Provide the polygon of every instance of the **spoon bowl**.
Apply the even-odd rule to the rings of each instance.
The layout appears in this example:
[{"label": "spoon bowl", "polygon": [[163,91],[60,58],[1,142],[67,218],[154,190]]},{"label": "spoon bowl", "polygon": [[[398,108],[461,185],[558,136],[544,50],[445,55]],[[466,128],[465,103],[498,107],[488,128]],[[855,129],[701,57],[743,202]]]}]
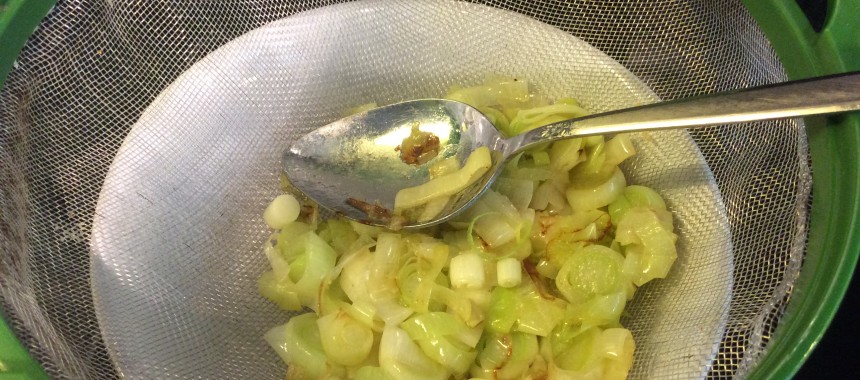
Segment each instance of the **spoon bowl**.
[{"label": "spoon bowl", "polygon": [[[440,160],[454,156],[462,164],[476,148],[487,145],[493,153],[493,166],[481,178],[455,197],[441,213],[440,217],[429,222],[408,221],[403,228],[419,228],[442,222],[454,216],[470,204],[492,183],[504,158],[502,154],[507,142],[489,120],[477,110],[463,103],[439,99],[424,99],[404,102],[377,108],[341,119],[316,130],[298,139],[283,155],[283,167],[292,184],[313,200],[331,210],[366,224],[388,226],[391,222],[395,196],[399,190],[427,182],[430,178],[429,167]],[[413,125],[423,132],[431,133],[439,139],[438,155],[422,165],[411,165],[403,161],[400,150],[401,142],[410,135]]]},{"label": "spoon bowl", "polygon": [[[472,204],[494,182],[507,158],[536,144],[592,135],[694,127],[860,110],[860,72],[778,84],[653,104],[563,121],[540,127],[506,139],[481,112],[463,103],[441,99],[414,100],[381,107],[347,117],[322,127],[298,139],[284,152],[282,160],[283,168],[290,181],[307,196],[325,208],[365,224],[411,229],[430,226],[451,219]],[[422,184],[430,179],[429,167],[439,160],[455,156],[461,166],[478,147],[488,147],[491,153],[491,165],[487,171],[459,193],[455,194],[438,216],[430,220],[421,221],[394,214],[394,198],[400,190]],[[419,165],[405,163],[400,146],[416,126],[418,130],[438,139],[438,152],[432,159]]]}]

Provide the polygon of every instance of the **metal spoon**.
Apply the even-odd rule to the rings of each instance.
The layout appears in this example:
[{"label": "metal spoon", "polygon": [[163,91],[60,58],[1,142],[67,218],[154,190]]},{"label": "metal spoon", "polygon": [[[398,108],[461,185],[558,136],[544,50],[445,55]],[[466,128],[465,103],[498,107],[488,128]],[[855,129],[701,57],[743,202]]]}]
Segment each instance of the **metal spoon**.
[{"label": "metal spoon", "polygon": [[437,158],[455,156],[462,164],[472,151],[486,145],[493,153],[492,165],[485,175],[464,191],[454,196],[448,206],[434,219],[429,221],[399,220],[402,228],[419,228],[441,223],[460,213],[490,186],[509,157],[538,143],[592,135],[704,126],[821,114],[837,113],[860,109],[860,73],[849,73],[658,103],[594,115],[547,125],[511,138],[504,138],[484,115],[468,105],[454,101],[437,99],[414,100],[382,107],[348,117],[322,127],[295,141],[283,154],[283,168],[292,184],[322,206],[365,224],[389,226],[396,193],[401,189],[416,186],[429,180],[428,168],[433,162],[417,166],[404,163],[397,148],[417,121],[421,130],[429,131],[439,138],[441,150]]}]

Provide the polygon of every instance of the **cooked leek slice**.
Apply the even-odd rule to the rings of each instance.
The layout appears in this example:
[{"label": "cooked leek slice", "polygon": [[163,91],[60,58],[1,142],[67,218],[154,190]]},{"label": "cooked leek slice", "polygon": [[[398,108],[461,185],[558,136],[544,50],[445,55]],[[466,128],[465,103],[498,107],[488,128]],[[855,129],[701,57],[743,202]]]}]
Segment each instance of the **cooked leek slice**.
[{"label": "cooked leek slice", "polygon": [[492,158],[488,147],[479,147],[470,154],[462,168],[454,172],[433,179],[423,184],[413,187],[400,190],[395,196],[395,212],[424,205],[432,199],[456,194],[475,182],[487,172],[492,164]]},{"label": "cooked leek slice", "polygon": [[[462,379],[467,377],[493,379],[625,379],[632,365],[635,346],[632,334],[620,325],[620,316],[638,287],[651,280],[667,276],[677,256],[673,219],[662,196],[648,187],[628,184],[618,165],[636,153],[631,137],[621,134],[608,139],[598,135],[537,146],[508,160],[497,182],[467,210],[449,223],[417,232],[396,232],[335,218],[306,225],[307,215],[298,216],[290,195],[278,196],[263,217],[274,231],[262,248],[270,267],[258,280],[259,293],[284,310],[306,312],[267,332],[264,338],[288,365],[287,379],[337,378],[370,379]],[[476,106],[506,134],[515,134],[544,124],[586,114],[576,101],[562,98],[555,102],[530,92],[527,81],[493,76],[476,87],[451,89],[447,97]],[[455,158],[440,159],[429,168],[430,182],[398,192],[394,211],[430,220],[447,208],[450,198],[485,174],[493,162],[487,147],[475,151],[461,168]],[[302,197],[302,209],[310,206]]]}]

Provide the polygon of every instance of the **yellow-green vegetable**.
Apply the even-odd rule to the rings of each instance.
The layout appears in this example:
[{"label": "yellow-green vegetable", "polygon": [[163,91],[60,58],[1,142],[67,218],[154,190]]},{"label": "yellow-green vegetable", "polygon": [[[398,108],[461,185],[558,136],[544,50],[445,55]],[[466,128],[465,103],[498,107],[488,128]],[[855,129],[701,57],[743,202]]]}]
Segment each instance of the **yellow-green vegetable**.
[{"label": "yellow-green vegetable", "polygon": [[395,211],[408,209],[423,205],[435,198],[453,195],[469,186],[485,174],[492,164],[492,159],[489,149],[481,146],[471,153],[462,168],[454,172],[432,179],[426,183],[410,188],[399,190],[395,197]]},{"label": "yellow-green vegetable", "polygon": [[[548,143],[517,155],[506,163],[500,178],[472,207],[448,223],[417,232],[396,232],[335,218],[309,225],[296,220],[289,194],[276,198],[264,216],[273,231],[262,248],[270,267],[257,281],[260,294],[288,312],[306,310],[263,336],[288,366],[288,380],[325,378],[390,379],[624,379],[632,366],[635,344],[631,332],[620,325],[620,316],[639,285],[667,276],[677,256],[673,219],[663,198],[654,190],[640,185],[628,185],[619,165],[635,153],[633,142],[626,134],[607,139],[597,136]],[[574,99],[551,100],[530,91],[527,80],[492,76],[479,86],[452,89],[446,97],[476,106],[509,136],[546,123],[587,114]],[[486,173],[492,163],[492,153],[485,146],[468,157],[462,168],[454,158],[440,159],[430,167],[430,182],[398,192],[394,211],[431,219],[445,208],[451,197]]]},{"label": "yellow-green vegetable", "polygon": [[[642,207],[629,209],[617,225],[616,239],[623,247],[627,256],[624,265],[624,272],[631,277],[634,283],[638,286],[656,278],[665,278],[677,257],[675,244],[677,237],[666,220],[671,223],[671,216],[663,210],[658,210]],[[658,214],[669,215],[661,218]]]},{"label": "yellow-green vegetable", "polygon": [[299,216],[301,207],[297,199],[293,196],[289,194],[281,194],[274,199],[266,208],[263,215],[264,220],[269,227],[273,229],[277,229],[296,220]]}]

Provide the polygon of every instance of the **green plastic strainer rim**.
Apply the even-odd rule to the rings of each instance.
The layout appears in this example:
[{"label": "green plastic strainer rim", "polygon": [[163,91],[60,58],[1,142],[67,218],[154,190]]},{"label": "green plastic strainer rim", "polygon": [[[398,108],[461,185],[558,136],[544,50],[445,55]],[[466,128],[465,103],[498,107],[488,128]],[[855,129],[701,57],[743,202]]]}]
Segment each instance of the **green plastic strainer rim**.
[{"label": "green plastic strainer rim", "polygon": [[[796,283],[787,310],[773,336],[771,347],[750,375],[751,379],[787,379],[795,374],[820,340],[832,320],[847,289],[860,254],[860,170],[860,115],[806,119],[813,173],[813,203],[810,215],[810,228],[804,267]],[[860,10],[860,0],[830,0],[827,19],[821,32],[814,31],[794,0],[742,0],[772,44],[791,79],[796,79],[849,71],[860,70],[860,39],[854,26]],[[56,0],[0,0],[0,87],[21,49],[34,30],[55,4]],[[0,321],[0,380],[48,378],[37,362],[31,358],[4,321]]]},{"label": "green plastic strainer rim", "polygon": [[[806,118],[806,122],[813,177],[813,197],[806,254],[801,272],[780,325],[771,337],[773,342],[765,356],[752,371],[749,379],[782,379],[791,378],[811,354],[833,319],[846,292],[860,254],[860,143],[860,115],[855,114],[829,117]],[[860,0],[829,0],[827,18],[821,31],[816,33],[794,0],[742,0],[770,41],[791,79],[798,79],[828,74],[860,70],[860,37],[855,20],[860,13]]]}]

